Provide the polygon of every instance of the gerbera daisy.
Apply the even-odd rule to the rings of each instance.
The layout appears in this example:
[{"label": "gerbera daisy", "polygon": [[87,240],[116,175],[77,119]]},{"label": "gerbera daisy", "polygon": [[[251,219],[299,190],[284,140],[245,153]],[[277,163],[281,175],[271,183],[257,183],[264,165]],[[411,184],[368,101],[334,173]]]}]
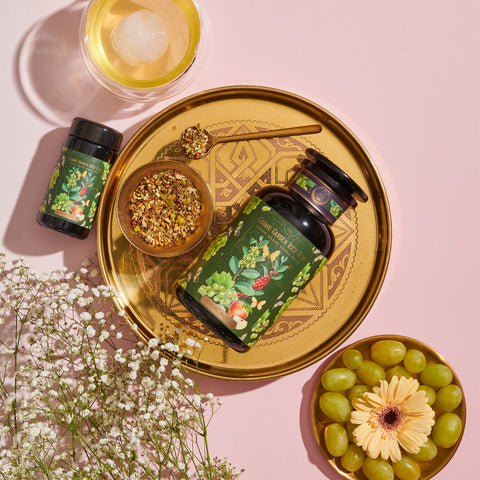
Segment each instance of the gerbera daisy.
[{"label": "gerbera daisy", "polygon": [[390,383],[382,379],[379,387],[373,387],[373,392],[368,392],[361,396],[353,399],[352,404],[354,408],[351,414],[351,422],[358,425],[353,432],[354,441],[359,446],[363,448],[369,457],[376,458],[380,455],[385,460],[390,459],[394,462],[401,459],[401,453],[400,446],[409,453],[418,453],[421,446],[425,443],[434,423],[434,412],[427,402],[427,398],[424,391],[418,390],[419,384],[416,379],[393,376]]}]

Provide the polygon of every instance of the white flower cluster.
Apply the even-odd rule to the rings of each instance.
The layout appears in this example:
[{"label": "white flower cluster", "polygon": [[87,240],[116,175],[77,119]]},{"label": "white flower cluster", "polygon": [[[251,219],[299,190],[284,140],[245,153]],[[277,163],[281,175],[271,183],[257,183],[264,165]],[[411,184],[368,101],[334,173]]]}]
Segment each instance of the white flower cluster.
[{"label": "white flower cluster", "polygon": [[78,274],[62,270],[38,276],[22,258],[8,266],[5,255],[0,253],[0,323],[2,327],[0,348],[0,479],[10,480],[46,478],[54,480],[83,479],[113,480],[158,479],[236,479],[240,475],[225,459],[211,458],[208,448],[207,426],[220,403],[212,394],[201,394],[196,383],[185,368],[185,360],[201,347],[193,338],[182,341],[180,346],[174,339],[151,339],[148,343],[138,342],[114,309],[112,299],[116,294],[113,288],[97,284],[98,270],[86,261]]}]

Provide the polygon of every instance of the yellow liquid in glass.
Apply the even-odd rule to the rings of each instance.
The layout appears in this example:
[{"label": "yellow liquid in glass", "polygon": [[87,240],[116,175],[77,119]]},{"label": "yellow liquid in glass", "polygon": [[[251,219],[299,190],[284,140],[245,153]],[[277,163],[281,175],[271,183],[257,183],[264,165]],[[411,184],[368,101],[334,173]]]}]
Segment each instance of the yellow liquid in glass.
[{"label": "yellow liquid in glass", "polygon": [[[190,0],[96,0],[91,3],[86,19],[84,33],[90,57],[100,71],[112,81],[124,86],[134,88],[152,88],[166,84],[176,79],[184,73],[194,61],[201,34],[201,23],[198,11],[194,3]],[[160,17],[166,26],[169,38],[167,50],[160,58],[153,62],[136,66],[125,63],[115,50],[112,41],[112,32],[123,19],[141,9],[147,9]]]}]

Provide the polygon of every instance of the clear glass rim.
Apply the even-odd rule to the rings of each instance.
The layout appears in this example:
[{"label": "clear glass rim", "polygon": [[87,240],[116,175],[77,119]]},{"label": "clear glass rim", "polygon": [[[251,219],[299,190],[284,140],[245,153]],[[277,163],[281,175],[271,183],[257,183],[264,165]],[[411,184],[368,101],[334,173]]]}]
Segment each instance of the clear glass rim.
[{"label": "clear glass rim", "polygon": [[89,37],[86,31],[88,17],[92,6],[100,0],[91,0],[83,12],[80,23],[79,32],[79,40],[82,59],[87,70],[94,79],[102,86],[114,94],[127,100],[142,101],[146,102],[170,97],[187,87],[194,80],[201,62],[205,55],[208,38],[208,23],[194,0],[187,0],[195,10],[198,16],[198,35],[193,42],[191,40],[185,55],[177,67],[166,75],[158,79],[143,82],[137,81],[129,85],[115,81],[104,72],[97,64],[90,53],[88,46]]}]

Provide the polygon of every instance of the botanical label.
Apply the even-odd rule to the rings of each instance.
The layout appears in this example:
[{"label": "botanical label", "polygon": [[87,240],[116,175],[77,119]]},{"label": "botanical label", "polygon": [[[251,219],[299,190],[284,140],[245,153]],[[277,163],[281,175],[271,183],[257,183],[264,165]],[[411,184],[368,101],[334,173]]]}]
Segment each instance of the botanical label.
[{"label": "botanical label", "polygon": [[53,170],[48,189],[41,206],[40,211],[69,221],[86,228],[91,228],[98,204],[99,199],[110,168],[110,164],[74,150],[63,147],[56,166]]},{"label": "botanical label", "polygon": [[258,197],[252,197],[241,213],[236,216],[226,231],[218,235],[203,254],[180,279],[179,283],[194,299],[205,307],[220,321],[249,346],[253,345],[258,339],[283,312],[316,273],[327,261],[318,248],[284,218]]}]

